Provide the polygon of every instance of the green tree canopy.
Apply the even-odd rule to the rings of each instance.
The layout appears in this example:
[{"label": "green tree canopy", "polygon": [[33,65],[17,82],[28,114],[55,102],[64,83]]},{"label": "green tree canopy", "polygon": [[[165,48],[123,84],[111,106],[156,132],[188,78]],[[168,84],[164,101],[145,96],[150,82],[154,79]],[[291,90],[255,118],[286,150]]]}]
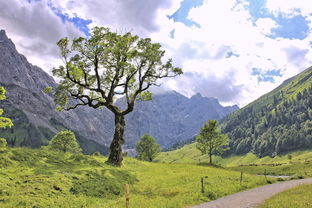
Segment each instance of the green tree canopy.
[{"label": "green tree canopy", "polygon": [[155,138],[147,134],[144,134],[137,143],[136,146],[136,150],[138,159],[148,161],[153,161],[153,160],[157,155],[160,151],[160,145],[156,143],[156,142]]},{"label": "green tree canopy", "polygon": [[[1,114],[2,116],[4,112],[3,109],[0,108],[0,123],[0,128],[4,128],[9,127],[9,128],[13,126],[13,124],[11,120],[11,119],[4,117],[1,116]],[[6,94],[6,92],[5,88],[0,86],[0,100],[2,100],[6,99],[5,92]]]},{"label": "green tree canopy", "polygon": [[202,153],[203,154],[208,154],[210,161],[211,164],[212,162],[212,156],[215,155],[219,155],[223,153],[226,150],[229,143],[227,135],[223,134],[220,133],[220,129],[218,129],[218,122],[215,120],[209,120],[209,121],[205,123],[203,127],[201,129],[199,134],[196,138],[196,146]]},{"label": "green tree canopy", "polygon": [[62,131],[61,131],[54,136],[50,141],[48,146],[50,149],[65,152],[77,153],[81,152],[81,150],[79,145],[77,142],[75,135],[72,131],[66,130]]},{"label": "green tree canopy", "polygon": [[[161,50],[161,44],[152,42],[150,38],[141,38],[130,33],[120,34],[111,31],[107,28],[99,27],[94,27],[89,38],[80,37],[71,41],[67,38],[63,38],[57,43],[60,49],[64,64],[58,67],[53,69],[53,74],[60,79],[60,83],[57,88],[55,94],[55,100],[58,110],[66,109],[67,110],[75,109],[79,106],[88,106],[96,109],[104,106],[115,114],[115,132],[113,140],[110,146],[110,154],[108,160],[109,163],[120,166],[122,163],[122,146],[125,142],[123,137],[125,124],[124,116],[133,111],[136,99],[145,100],[151,100],[151,93],[147,90],[152,86],[158,86],[161,78],[174,77],[182,73],[181,69],[173,66],[171,58],[167,61],[163,62],[165,51]],[[115,100],[124,95],[126,102],[126,106],[124,110],[115,105]]]}]

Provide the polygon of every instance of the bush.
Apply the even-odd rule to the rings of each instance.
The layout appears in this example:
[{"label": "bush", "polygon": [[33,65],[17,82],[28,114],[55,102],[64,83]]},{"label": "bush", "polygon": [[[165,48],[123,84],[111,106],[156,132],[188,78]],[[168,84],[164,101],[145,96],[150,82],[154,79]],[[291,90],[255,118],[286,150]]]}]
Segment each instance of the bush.
[{"label": "bush", "polygon": [[0,138],[0,148],[3,147],[7,147],[7,142],[5,138]]},{"label": "bush", "polygon": [[157,155],[160,151],[160,145],[156,143],[156,139],[151,136],[147,134],[144,134],[137,143],[136,145],[137,157],[138,159],[148,161],[152,161]]},{"label": "bush", "polygon": [[81,151],[81,149],[78,143],[77,142],[75,135],[72,131],[66,130],[65,131],[61,131],[54,136],[49,143],[48,147],[52,150],[62,151],[63,152],[80,153]]}]

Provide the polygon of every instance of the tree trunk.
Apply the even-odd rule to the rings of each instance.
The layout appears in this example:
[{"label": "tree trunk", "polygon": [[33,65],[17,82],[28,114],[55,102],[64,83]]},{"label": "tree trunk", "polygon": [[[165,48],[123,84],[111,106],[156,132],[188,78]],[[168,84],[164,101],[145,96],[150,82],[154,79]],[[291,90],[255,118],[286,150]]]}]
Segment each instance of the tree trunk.
[{"label": "tree trunk", "polygon": [[210,141],[209,154],[210,164],[212,164],[212,153],[213,147],[211,142]]},{"label": "tree trunk", "polygon": [[108,164],[109,163],[113,165],[120,166],[122,165],[123,156],[122,155],[122,146],[124,143],[124,139],[123,135],[124,135],[125,122],[124,115],[115,114],[115,131],[113,140],[110,146],[110,152],[108,160]]}]

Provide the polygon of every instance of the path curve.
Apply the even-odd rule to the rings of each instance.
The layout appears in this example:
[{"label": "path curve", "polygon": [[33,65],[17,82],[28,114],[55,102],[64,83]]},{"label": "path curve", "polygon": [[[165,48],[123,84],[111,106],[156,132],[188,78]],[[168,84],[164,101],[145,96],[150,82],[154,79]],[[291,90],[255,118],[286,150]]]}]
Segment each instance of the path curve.
[{"label": "path curve", "polygon": [[214,201],[191,207],[194,208],[253,208],[264,202],[267,199],[278,193],[296,186],[304,184],[312,184],[312,178],[308,178],[306,179],[294,180],[267,185],[260,187],[241,192],[223,197]]}]

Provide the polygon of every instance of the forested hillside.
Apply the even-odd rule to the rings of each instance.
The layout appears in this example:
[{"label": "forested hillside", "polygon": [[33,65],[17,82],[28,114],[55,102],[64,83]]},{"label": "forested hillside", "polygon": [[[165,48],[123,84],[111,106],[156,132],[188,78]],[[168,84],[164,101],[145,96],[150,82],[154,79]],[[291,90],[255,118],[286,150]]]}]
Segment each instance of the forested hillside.
[{"label": "forested hillside", "polygon": [[241,154],[252,152],[261,157],[267,155],[272,156],[294,150],[308,148],[312,148],[312,66],[296,76],[286,81],[279,87],[238,111],[230,115],[223,120],[222,128],[223,132],[228,134],[230,138],[230,153]]}]

